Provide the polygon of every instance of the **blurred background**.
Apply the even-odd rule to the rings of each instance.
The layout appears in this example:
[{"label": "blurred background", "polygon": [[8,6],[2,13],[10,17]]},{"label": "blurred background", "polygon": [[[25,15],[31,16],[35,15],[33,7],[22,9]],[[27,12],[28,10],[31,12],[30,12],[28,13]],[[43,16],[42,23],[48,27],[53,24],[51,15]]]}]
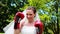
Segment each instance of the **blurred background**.
[{"label": "blurred background", "polygon": [[32,6],[36,7],[37,10],[39,14],[40,20],[43,22],[44,26],[44,30],[43,34],[60,34],[60,0],[0,0],[0,34],[4,34],[3,28],[7,25],[13,20],[16,13],[16,12],[21,11],[21,12],[25,10],[28,6]]}]

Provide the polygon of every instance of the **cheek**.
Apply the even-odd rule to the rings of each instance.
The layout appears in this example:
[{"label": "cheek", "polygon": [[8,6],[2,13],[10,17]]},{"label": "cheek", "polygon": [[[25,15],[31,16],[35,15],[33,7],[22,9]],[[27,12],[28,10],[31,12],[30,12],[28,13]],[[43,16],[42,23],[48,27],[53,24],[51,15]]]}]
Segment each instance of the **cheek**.
[{"label": "cheek", "polygon": [[31,18],[34,18],[34,15],[32,15]]}]

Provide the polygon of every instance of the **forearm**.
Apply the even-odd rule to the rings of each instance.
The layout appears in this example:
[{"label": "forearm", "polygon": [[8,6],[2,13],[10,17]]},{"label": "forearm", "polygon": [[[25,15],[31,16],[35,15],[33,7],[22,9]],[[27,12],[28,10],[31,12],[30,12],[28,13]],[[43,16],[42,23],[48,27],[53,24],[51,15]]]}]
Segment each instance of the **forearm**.
[{"label": "forearm", "polygon": [[14,27],[14,34],[20,34],[19,27],[20,23],[18,22],[19,18],[19,16],[15,16],[15,20]]},{"label": "forearm", "polygon": [[20,34],[20,29],[14,29],[14,34]]}]

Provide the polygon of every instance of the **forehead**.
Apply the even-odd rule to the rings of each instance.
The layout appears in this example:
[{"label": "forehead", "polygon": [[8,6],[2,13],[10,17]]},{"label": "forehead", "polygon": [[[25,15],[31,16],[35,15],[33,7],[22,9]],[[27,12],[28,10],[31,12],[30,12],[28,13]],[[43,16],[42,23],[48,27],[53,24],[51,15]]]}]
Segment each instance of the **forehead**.
[{"label": "forehead", "polygon": [[34,13],[33,10],[26,10],[26,13],[30,14]]}]

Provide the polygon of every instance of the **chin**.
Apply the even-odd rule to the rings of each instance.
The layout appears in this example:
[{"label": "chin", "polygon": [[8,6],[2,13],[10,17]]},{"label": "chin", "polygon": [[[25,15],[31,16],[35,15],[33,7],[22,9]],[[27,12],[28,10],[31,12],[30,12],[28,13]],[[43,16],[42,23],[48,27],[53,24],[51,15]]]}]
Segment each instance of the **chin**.
[{"label": "chin", "polygon": [[31,21],[33,19],[28,19],[28,21]]}]

